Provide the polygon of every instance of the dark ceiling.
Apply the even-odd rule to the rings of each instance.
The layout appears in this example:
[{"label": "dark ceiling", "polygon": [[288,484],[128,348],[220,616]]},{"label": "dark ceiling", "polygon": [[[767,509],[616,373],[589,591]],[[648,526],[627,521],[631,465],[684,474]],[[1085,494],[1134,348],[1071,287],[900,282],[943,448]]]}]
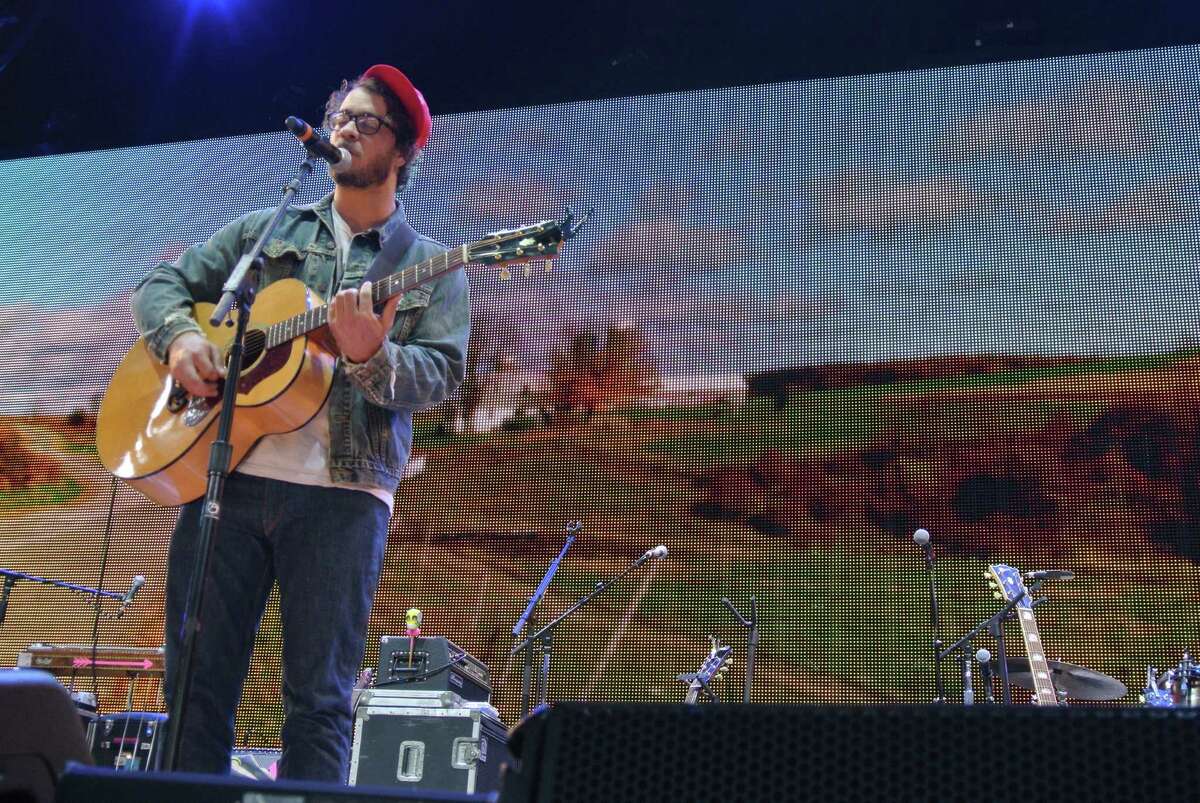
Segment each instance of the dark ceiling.
[{"label": "dark ceiling", "polygon": [[5,124],[0,134],[0,158],[279,130],[286,114],[316,117],[330,88],[380,60],[401,66],[424,92],[435,114],[575,100],[933,66],[1200,42],[1200,4],[1193,0],[1063,0],[1059,2],[827,0],[806,3],[619,0],[604,2],[410,2],[269,0],[115,0],[108,2],[0,0],[0,106]]}]

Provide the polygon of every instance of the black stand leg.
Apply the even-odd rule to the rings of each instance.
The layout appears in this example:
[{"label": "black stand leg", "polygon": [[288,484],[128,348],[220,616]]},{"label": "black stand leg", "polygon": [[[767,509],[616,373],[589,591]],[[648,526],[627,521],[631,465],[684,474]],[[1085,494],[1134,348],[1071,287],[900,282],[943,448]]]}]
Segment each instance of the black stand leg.
[{"label": "black stand leg", "polygon": [[4,624],[10,594],[16,582],[16,578],[11,576],[5,576],[0,594],[0,625]]}]

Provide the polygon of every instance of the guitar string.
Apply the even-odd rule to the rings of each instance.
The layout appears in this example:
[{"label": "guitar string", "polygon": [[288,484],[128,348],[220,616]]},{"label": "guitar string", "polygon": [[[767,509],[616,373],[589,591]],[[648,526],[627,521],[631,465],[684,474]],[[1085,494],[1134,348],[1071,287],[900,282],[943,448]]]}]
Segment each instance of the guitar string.
[{"label": "guitar string", "polygon": [[[401,292],[406,292],[422,282],[421,273],[424,269],[428,274],[425,280],[431,279],[440,274],[463,265],[457,248],[434,256],[422,262],[404,269],[382,280],[372,288],[373,303],[377,303]],[[278,322],[266,328],[265,349],[273,348],[298,336],[319,328],[327,323],[327,305],[320,305],[308,309],[304,312]],[[436,268],[434,263],[440,258],[443,264],[441,268]]]}]

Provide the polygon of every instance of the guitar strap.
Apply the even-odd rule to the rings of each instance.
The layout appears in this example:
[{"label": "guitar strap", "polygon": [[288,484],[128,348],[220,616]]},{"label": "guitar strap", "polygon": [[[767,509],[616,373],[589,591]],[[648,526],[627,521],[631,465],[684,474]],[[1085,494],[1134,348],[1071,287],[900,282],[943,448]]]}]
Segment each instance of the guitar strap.
[{"label": "guitar strap", "polygon": [[396,272],[400,262],[417,237],[416,231],[407,223],[405,211],[402,202],[397,198],[397,209],[380,230],[381,249],[366,272],[363,281],[375,282]]}]

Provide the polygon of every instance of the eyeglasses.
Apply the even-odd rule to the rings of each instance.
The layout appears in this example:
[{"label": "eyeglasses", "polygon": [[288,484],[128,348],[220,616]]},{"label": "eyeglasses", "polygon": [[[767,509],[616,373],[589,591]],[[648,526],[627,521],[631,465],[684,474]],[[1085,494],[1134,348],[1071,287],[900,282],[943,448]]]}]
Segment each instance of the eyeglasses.
[{"label": "eyeglasses", "polygon": [[360,113],[347,112],[340,110],[331,114],[327,119],[328,124],[331,130],[342,128],[352,122],[356,125],[358,132],[364,135],[371,135],[378,132],[381,126],[385,126],[394,131],[394,127],[383,118],[375,114],[366,112]]}]

